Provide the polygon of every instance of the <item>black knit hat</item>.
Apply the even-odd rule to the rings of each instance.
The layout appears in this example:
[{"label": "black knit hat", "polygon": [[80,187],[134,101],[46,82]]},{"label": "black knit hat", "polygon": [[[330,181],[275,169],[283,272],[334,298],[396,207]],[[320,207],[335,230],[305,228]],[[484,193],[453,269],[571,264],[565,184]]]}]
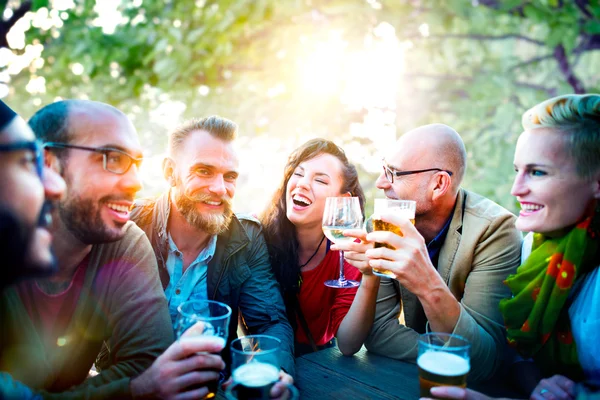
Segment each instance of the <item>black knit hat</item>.
[{"label": "black knit hat", "polygon": [[14,119],[17,115],[12,109],[1,100],[0,101],[0,131]]}]

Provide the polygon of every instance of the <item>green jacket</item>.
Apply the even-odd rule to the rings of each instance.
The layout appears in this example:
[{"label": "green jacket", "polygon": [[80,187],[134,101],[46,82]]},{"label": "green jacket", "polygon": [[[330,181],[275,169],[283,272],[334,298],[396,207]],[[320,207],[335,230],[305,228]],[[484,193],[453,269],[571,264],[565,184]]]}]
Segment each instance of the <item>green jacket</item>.
[{"label": "green jacket", "polygon": [[[70,325],[66,332],[64,344],[46,348],[43,344],[43,335],[38,332],[37,325],[30,317],[15,287],[8,287],[0,297],[0,370],[10,373],[13,379],[23,383],[46,397],[112,399],[131,397],[129,386],[130,379],[142,373],[174,340],[166,302],[156,270],[156,262],[150,244],[142,231],[130,221],[126,227],[125,237],[117,242],[94,245],[90,254],[83,285]],[[103,368],[97,376],[88,379],[88,373],[104,343],[109,350],[105,356]]]},{"label": "green jacket", "polygon": [[[238,311],[241,315],[241,322],[245,330],[253,334],[266,334],[278,338],[282,343],[281,368],[294,377],[295,369],[293,354],[293,331],[286,317],[285,308],[277,282],[271,269],[268,251],[262,233],[262,227],[255,218],[248,216],[234,216],[227,230],[218,236],[215,253],[208,265],[207,286],[209,299],[222,302],[232,307],[232,315],[230,320],[228,344],[222,354],[225,361],[229,365],[229,343],[237,337]],[[171,204],[168,192],[156,199],[145,199],[136,201],[131,217],[146,233],[153,247],[158,265],[158,269],[164,290],[168,286],[170,277],[165,265],[168,255],[168,238],[167,225]]]}]

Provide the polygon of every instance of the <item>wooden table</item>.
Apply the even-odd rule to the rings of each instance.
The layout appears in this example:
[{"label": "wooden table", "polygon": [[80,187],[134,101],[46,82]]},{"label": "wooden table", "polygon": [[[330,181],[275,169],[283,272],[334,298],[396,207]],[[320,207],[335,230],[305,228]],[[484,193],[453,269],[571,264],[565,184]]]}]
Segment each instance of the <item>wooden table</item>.
[{"label": "wooden table", "polygon": [[[303,356],[296,360],[296,385],[300,391],[301,399],[333,399],[338,400],[367,399],[419,399],[418,369],[415,364],[395,360],[370,353],[363,348],[352,357],[344,357],[336,347]],[[473,385],[472,388],[496,397],[502,396],[516,398],[516,394],[505,387],[501,382],[487,382],[482,384]]]}]

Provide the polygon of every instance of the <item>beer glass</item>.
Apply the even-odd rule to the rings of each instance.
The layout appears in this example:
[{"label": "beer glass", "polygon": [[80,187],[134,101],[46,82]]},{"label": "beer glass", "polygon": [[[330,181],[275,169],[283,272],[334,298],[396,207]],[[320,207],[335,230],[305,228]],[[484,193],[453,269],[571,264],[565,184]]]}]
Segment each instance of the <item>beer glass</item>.
[{"label": "beer glass", "polygon": [[[344,236],[343,231],[347,229],[356,229],[361,227],[363,218],[358,197],[328,197],[326,200],[322,223],[323,231],[326,237],[331,241],[335,243],[354,241],[354,238]],[[360,282],[345,279],[343,266],[344,262],[343,251],[339,251],[339,255],[340,271],[338,279],[325,281],[326,286],[334,288],[347,288],[359,286]]]},{"label": "beer glass", "polygon": [[419,373],[420,397],[436,398],[430,392],[431,387],[444,386],[453,386],[465,388],[468,373],[470,369],[470,344],[467,339],[455,334],[437,333],[433,332],[424,334],[419,337],[418,346],[418,355],[417,362]]},{"label": "beer glass", "polygon": [[[384,213],[392,212],[408,219],[414,224],[415,222],[416,202],[409,200],[377,199],[375,199],[374,206],[374,213],[372,217],[372,225],[374,231],[389,231],[402,236],[400,228],[390,223],[382,221],[379,216]],[[373,268],[373,274],[385,277],[394,277],[389,271],[377,268]],[[374,245],[375,248],[381,247],[394,248],[386,244],[376,242]]]},{"label": "beer glass", "polygon": [[[230,344],[231,354],[231,366],[233,383],[227,388],[226,395],[228,399],[249,400],[270,400],[270,389],[279,381],[281,343],[279,339],[266,335],[249,335],[235,340]],[[299,395],[296,389],[291,385],[288,386],[292,399],[296,399]]]},{"label": "beer glass", "polygon": [[[224,346],[228,338],[228,333],[230,318],[232,310],[229,306],[221,302],[206,300],[193,300],[181,303],[178,308],[178,316],[176,321],[175,328],[177,339],[181,341],[189,339],[193,337],[202,335],[222,338]],[[219,386],[219,381],[212,381],[207,384],[210,393],[204,399],[210,399],[215,397]],[[196,387],[190,387],[186,390],[192,390]]]}]

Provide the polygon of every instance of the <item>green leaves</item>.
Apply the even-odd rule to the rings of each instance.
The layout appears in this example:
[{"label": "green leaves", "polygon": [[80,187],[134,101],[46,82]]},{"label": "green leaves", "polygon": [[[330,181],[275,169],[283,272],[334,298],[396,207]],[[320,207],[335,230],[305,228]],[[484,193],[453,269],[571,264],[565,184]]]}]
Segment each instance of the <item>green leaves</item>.
[{"label": "green leaves", "polygon": [[[27,112],[34,111],[38,104],[51,102],[55,97],[85,97],[113,103],[133,116],[151,151],[161,152],[166,128],[151,121],[157,107],[174,99],[187,105],[185,117],[218,113],[239,121],[245,136],[266,135],[271,142],[290,143],[307,135],[329,137],[351,145],[358,140],[349,133],[351,123],[360,123],[372,111],[349,109],[338,93],[322,95],[305,91],[302,74],[311,60],[317,64],[313,75],[330,66],[313,59],[316,47],[335,39],[346,46],[340,54],[376,48],[375,28],[384,22],[394,27],[405,61],[394,76],[381,77],[396,94],[396,108],[390,112],[399,132],[427,122],[444,122],[460,130],[470,155],[466,186],[511,207],[510,186],[512,155],[520,127],[520,114],[536,103],[553,95],[573,91],[552,57],[555,46],[563,45],[575,74],[590,91],[598,83],[596,65],[600,65],[600,52],[581,52],[593,35],[600,35],[600,5],[590,0],[585,13],[571,1],[545,0],[498,0],[494,2],[461,0],[380,0],[372,2],[361,0],[206,0],[172,1],[144,0],[139,7],[122,1],[119,9],[127,20],[110,35],[103,34],[93,7],[102,0],[77,0],[75,9],[60,11],[68,14],[63,27],[49,30],[28,30],[25,43],[43,42],[44,69],[26,68],[17,76],[11,76],[11,95],[19,98]],[[365,71],[352,85],[366,87],[378,73],[369,69],[369,55],[354,62]],[[32,97],[25,89],[32,75],[45,77],[47,93]],[[368,137],[358,146],[366,153],[381,152]],[[32,8],[53,7],[48,0],[33,0]],[[77,62],[85,68],[81,75],[74,75],[72,68]],[[339,64],[340,76],[355,66]],[[372,186],[372,177],[366,176],[365,187]]]},{"label": "green leaves", "polygon": [[32,0],[32,4],[31,11],[36,11],[41,8],[44,7],[48,7],[49,1],[47,0]]}]

